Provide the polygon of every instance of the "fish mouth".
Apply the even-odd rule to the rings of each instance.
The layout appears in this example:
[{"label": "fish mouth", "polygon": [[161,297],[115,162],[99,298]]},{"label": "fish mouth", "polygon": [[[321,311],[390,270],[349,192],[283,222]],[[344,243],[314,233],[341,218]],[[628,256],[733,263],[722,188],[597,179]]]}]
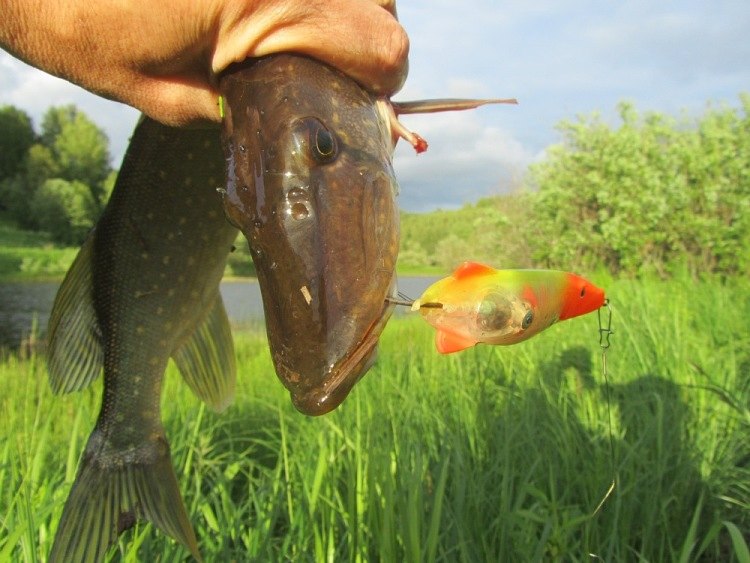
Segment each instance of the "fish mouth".
[{"label": "fish mouth", "polygon": [[[379,338],[393,311],[393,305],[386,300],[377,321],[370,326],[359,343],[344,357],[331,367],[322,385],[318,385],[311,389],[290,389],[291,398],[295,408],[305,415],[312,416],[318,416],[326,414],[338,407],[346,398],[353,387],[375,362],[377,355]],[[280,376],[283,381],[291,381],[294,371],[280,363],[277,367]]]}]

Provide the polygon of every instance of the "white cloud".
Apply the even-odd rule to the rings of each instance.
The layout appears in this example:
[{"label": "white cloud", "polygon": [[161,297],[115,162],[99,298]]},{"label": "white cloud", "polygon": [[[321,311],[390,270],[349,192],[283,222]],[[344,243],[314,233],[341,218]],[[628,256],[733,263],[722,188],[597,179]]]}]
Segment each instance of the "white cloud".
[{"label": "white cloud", "polygon": [[[456,207],[464,202],[508,191],[520,177],[533,156],[507,131],[496,125],[489,125],[479,109],[462,112],[416,116],[404,116],[403,121],[411,128],[427,139],[430,146],[426,153],[415,155],[413,150],[406,142],[400,141],[395,157],[394,165],[401,188],[400,205],[409,211],[419,211],[436,207],[449,208]],[[483,108],[486,115],[490,108]],[[495,112],[500,112],[500,108],[494,108]],[[513,106],[509,106],[508,111],[512,111]]]}]

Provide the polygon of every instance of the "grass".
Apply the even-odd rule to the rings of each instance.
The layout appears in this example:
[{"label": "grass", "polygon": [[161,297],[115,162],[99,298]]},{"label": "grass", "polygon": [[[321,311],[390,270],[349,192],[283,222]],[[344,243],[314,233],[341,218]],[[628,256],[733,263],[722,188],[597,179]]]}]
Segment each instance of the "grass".
[{"label": "grass", "polygon": [[73,260],[77,252],[77,248],[63,247],[53,244],[46,233],[21,230],[14,226],[12,222],[0,218],[0,281],[18,281],[35,280],[47,278],[62,278]]},{"label": "grass", "polygon": [[[433,350],[432,330],[418,318],[395,319],[384,332],[379,361],[336,412],[317,419],[297,414],[274,375],[263,333],[245,332],[236,337],[240,370],[236,403],[221,416],[210,412],[192,397],[171,365],[167,376],[163,414],[183,494],[206,561],[581,561],[594,559],[608,561],[750,561],[750,292],[747,281],[615,282],[607,285],[614,309],[612,345],[607,354],[610,387],[603,384],[596,315],[563,323],[515,347],[481,347],[443,358]],[[46,557],[81,450],[97,414],[100,387],[70,396],[53,398],[47,386],[43,357],[8,354],[0,363],[4,391],[0,403],[5,417],[0,442],[0,561],[42,561]],[[125,534],[112,554],[121,561],[184,561],[187,552],[146,523]],[[597,514],[593,512],[616,476],[617,486]]]}]

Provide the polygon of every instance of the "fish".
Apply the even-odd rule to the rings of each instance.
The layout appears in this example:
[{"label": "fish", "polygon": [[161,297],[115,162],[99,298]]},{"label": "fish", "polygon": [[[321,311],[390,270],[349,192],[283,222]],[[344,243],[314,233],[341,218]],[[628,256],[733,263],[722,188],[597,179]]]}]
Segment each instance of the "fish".
[{"label": "fish", "polygon": [[269,342],[277,374],[290,390],[294,405],[304,414],[319,415],[334,409],[374,361],[378,338],[393,309],[387,298],[395,291],[395,265],[398,249],[398,210],[394,199],[398,189],[390,160],[397,140],[403,136],[419,151],[427,142],[398,123],[396,112],[441,111],[435,107],[469,109],[482,101],[431,101],[402,106],[370,95],[353,80],[315,60],[276,54],[261,61],[248,62],[222,77],[225,154],[216,129],[170,129],[144,117],[135,129],[107,209],[76,258],[57,295],[50,320],[48,366],[53,392],[68,393],[84,389],[104,371],[104,394],[99,417],[86,446],[53,542],[50,561],[101,561],[120,533],[142,518],[184,545],[198,561],[201,555],[178,488],[159,411],[162,377],[170,356],[195,394],[218,412],[231,402],[236,372],[231,333],[218,290],[219,280],[239,227],[247,238],[261,285]]},{"label": "fish", "polygon": [[214,410],[223,411],[234,397],[236,366],[231,332],[218,287],[237,230],[226,221],[216,187],[223,185],[223,161],[217,129],[174,130],[142,117],[133,134],[111,196],[101,218],[78,253],[57,294],[49,323],[48,373],[53,392],[68,393],[84,389],[104,371],[102,407],[84,451],[48,556],[51,562],[100,562],[120,533],[142,518],[183,544],[200,561],[196,538],[181,497],[160,415],[161,382],[170,356],[190,388]]},{"label": "fish", "polygon": [[229,68],[218,81],[225,110],[222,136],[227,166],[227,185],[223,200],[228,219],[242,231],[248,241],[262,295],[269,344],[276,373],[289,392],[294,406],[302,413],[316,417],[337,408],[375,360],[379,337],[394,307],[388,298],[396,292],[395,269],[399,245],[398,185],[391,162],[397,140],[404,137],[419,153],[427,149],[427,142],[398,121],[397,114],[471,109],[487,103],[512,103],[516,100],[426,100],[399,103],[370,93],[349,77],[318,61],[300,55],[283,54],[245,61]]},{"label": "fish", "polygon": [[605,304],[605,291],[576,274],[561,271],[536,269],[520,270],[498,270],[484,264],[468,261],[461,264],[451,275],[432,284],[411,306],[412,311],[418,311],[426,321],[437,329],[435,340],[437,351],[443,354],[454,353],[481,343],[499,345],[509,345],[527,340],[558,322],[593,312]]}]

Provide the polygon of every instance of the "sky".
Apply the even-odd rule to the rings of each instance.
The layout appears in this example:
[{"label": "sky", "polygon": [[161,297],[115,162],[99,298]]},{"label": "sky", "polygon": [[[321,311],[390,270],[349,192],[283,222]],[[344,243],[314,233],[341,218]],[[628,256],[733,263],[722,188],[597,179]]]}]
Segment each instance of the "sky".
[{"label": "sky", "polygon": [[[521,187],[528,164],[544,158],[545,148],[562,140],[556,126],[560,121],[596,111],[616,125],[616,106],[621,101],[633,101],[639,110],[699,116],[710,104],[739,106],[739,93],[750,92],[750,4],[747,0],[644,0],[462,0],[400,0],[399,18],[411,38],[409,79],[395,100],[449,97],[517,97],[519,105],[486,106],[473,111],[403,117],[404,123],[427,139],[431,148],[418,157],[405,142],[398,145],[393,162],[400,185],[399,205],[408,212],[456,208],[484,197],[502,194]],[[96,97],[73,85],[35,70],[0,50],[0,104],[13,104],[29,113],[37,125],[48,106],[75,103],[109,135],[114,167],[118,167],[138,115],[137,110]]]}]

